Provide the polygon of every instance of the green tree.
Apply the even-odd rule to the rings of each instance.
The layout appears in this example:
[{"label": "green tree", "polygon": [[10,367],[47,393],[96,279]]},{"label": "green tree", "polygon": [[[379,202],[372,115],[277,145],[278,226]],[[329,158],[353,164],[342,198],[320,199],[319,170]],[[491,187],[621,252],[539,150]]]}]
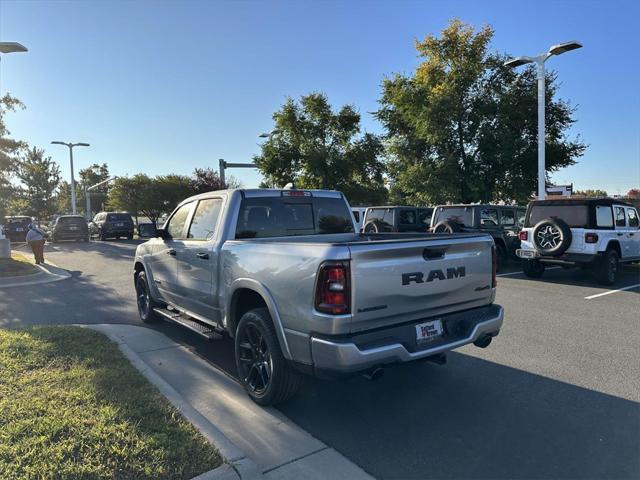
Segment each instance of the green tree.
[{"label": "green tree", "polygon": [[[536,187],[537,149],[537,97],[535,70],[531,67],[519,73],[502,65],[507,57],[488,50],[494,33],[488,25],[476,32],[471,26],[454,19],[439,37],[430,35],[415,44],[421,63],[411,76],[396,75],[384,81],[380,110],[375,114],[385,127],[392,197],[409,203],[424,204],[502,200],[526,201]],[[561,100],[554,100],[558,88],[555,74],[551,72],[546,75],[546,165],[548,173],[573,164],[586,147],[579,139],[571,141],[566,138],[566,129],[574,123],[572,106]]]},{"label": "green tree", "polygon": [[572,193],[577,196],[592,197],[608,197],[608,193],[606,191],[599,189],[586,189],[584,190],[576,190],[576,191]]},{"label": "green tree", "polygon": [[46,218],[53,214],[56,210],[55,193],[60,184],[60,171],[58,165],[49,157],[45,157],[45,150],[32,147],[19,162],[17,167],[16,176],[22,185],[17,189],[18,195],[26,200],[27,209],[26,213],[39,218]]},{"label": "green tree", "polygon": [[109,208],[126,211],[137,217],[140,213],[147,217],[155,224],[162,215],[172,212],[179,202],[193,194],[192,179],[186,176],[173,174],[165,175],[152,178],[144,174],[138,174],[131,177],[120,177],[115,180],[108,194],[108,202]]},{"label": "green tree", "polygon": [[299,188],[335,189],[342,191],[352,203],[380,203],[385,201],[387,192],[383,185],[384,163],[379,159],[384,149],[380,139],[370,133],[360,134],[360,115],[351,105],[345,105],[337,112],[333,111],[326,96],[320,92],[302,96],[299,103],[290,98],[273,116],[275,131],[261,146],[261,153],[253,158],[265,178],[264,186],[281,187],[292,181]]},{"label": "green tree", "polygon": [[7,128],[5,122],[5,114],[8,112],[13,112],[19,109],[25,109],[24,105],[17,99],[6,93],[0,100],[0,223],[4,221],[4,217],[8,212],[10,203],[15,193],[13,185],[11,183],[11,178],[15,170],[20,154],[26,147],[26,143],[9,137],[10,133]]}]

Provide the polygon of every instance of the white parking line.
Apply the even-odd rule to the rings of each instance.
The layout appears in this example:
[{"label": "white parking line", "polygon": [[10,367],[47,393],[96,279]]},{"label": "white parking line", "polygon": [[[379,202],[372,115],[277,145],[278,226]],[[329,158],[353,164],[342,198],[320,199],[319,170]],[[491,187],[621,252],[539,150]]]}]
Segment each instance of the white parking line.
[{"label": "white parking line", "polygon": [[583,298],[587,299],[591,299],[607,295],[614,293],[633,289],[639,287],[640,287],[640,283],[614,290],[612,290],[597,294],[585,297]]},{"label": "white parking line", "polygon": [[[518,271],[516,272],[512,272],[500,274],[496,275],[499,277],[508,276],[519,274],[523,274],[523,272],[522,271]],[[552,267],[550,268],[546,268],[545,271],[553,270],[555,269],[559,269],[562,267]]]}]

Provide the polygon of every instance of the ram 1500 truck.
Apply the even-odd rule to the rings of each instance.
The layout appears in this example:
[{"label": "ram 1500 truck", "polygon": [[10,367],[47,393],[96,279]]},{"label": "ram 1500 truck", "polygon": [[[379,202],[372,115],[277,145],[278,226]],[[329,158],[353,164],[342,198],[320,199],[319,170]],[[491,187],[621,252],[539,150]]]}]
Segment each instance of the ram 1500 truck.
[{"label": "ram 1500 truck", "polygon": [[390,364],[426,359],[442,363],[446,352],[470,343],[485,348],[499,332],[503,321],[503,308],[495,304],[495,245],[488,234],[356,233],[348,202],[339,191],[238,189],[212,192],[192,197],[180,203],[154,238],[137,247],[134,266],[134,280],[140,317],[145,323],[167,318],[211,339],[227,333],[234,341],[238,377],[252,399],[263,406],[283,401],[297,390],[302,372],[324,377],[358,374],[376,377],[382,368]]}]

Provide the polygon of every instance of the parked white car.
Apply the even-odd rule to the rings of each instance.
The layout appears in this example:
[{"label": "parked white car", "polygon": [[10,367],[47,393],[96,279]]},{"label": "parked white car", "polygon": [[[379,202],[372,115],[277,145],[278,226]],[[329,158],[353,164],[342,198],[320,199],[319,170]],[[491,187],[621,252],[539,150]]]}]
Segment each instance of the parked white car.
[{"label": "parked white car", "polygon": [[598,199],[563,199],[534,201],[529,204],[525,219],[525,227],[520,231],[521,248],[516,251],[517,256],[523,259],[523,271],[527,276],[536,278],[542,276],[546,265],[577,266],[594,270],[598,283],[610,285],[616,282],[620,263],[628,263],[640,261],[640,224],[637,210],[633,205],[608,198]]}]

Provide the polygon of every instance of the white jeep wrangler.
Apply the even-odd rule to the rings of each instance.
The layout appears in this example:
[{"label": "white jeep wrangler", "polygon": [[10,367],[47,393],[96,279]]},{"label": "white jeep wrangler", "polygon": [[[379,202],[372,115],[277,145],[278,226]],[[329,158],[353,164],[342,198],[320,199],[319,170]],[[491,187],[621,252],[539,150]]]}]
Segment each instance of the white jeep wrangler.
[{"label": "white jeep wrangler", "polygon": [[560,265],[567,268],[577,266],[594,270],[598,283],[610,285],[616,282],[620,263],[628,263],[640,261],[640,224],[637,210],[633,205],[608,198],[596,199],[557,199],[533,201],[529,203],[526,214],[524,227],[519,234],[522,247],[516,251],[516,255],[522,259],[523,271],[527,276],[535,278],[541,277],[547,264]]}]

